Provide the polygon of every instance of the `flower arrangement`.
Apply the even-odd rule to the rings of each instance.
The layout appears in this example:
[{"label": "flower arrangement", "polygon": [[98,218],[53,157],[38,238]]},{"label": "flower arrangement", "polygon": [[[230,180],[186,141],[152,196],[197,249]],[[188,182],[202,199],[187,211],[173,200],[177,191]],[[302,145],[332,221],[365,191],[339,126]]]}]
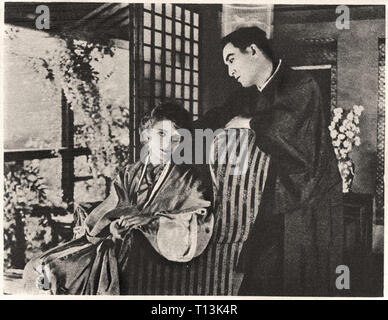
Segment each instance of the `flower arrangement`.
[{"label": "flower arrangement", "polygon": [[338,160],[338,165],[343,182],[343,192],[349,192],[354,176],[354,164],[349,155],[354,146],[359,146],[361,143],[360,136],[359,119],[364,109],[364,107],[360,105],[354,105],[352,109],[345,115],[343,108],[335,108],[333,111],[333,118],[329,127],[332,142],[336,156]]}]

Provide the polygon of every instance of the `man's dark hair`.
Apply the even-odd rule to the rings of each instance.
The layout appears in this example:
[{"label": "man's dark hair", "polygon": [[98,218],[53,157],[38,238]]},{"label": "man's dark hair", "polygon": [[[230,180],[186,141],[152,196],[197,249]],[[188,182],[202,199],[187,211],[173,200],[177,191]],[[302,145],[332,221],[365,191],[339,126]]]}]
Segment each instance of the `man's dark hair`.
[{"label": "man's dark hair", "polygon": [[257,27],[243,27],[236,30],[222,38],[221,43],[223,49],[229,42],[235,47],[240,48],[240,51],[244,52],[246,48],[252,44],[256,44],[257,46],[262,52],[265,56],[273,61],[274,59],[273,51],[272,51],[269,40],[267,39],[266,34],[263,30]]},{"label": "man's dark hair", "polygon": [[157,122],[165,120],[169,120],[174,123],[177,128],[181,128],[185,129],[192,130],[193,126],[192,114],[186,110],[183,106],[177,103],[173,102],[166,102],[160,104],[154,108],[148,116],[144,117],[142,121],[141,130],[149,128]]}]

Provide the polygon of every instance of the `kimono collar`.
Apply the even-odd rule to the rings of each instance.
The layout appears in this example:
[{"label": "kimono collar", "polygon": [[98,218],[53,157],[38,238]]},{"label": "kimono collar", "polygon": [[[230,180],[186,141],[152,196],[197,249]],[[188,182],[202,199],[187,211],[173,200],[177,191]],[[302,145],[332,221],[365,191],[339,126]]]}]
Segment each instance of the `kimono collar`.
[{"label": "kimono collar", "polygon": [[271,75],[259,89],[258,87],[259,92],[262,92],[265,88],[271,81],[275,76],[279,70],[282,63],[282,61],[283,60],[279,59],[277,66],[275,70]]},{"label": "kimono collar", "polygon": [[[142,208],[145,208],[150,203],[164,181],[168,173],[172,167],[172,163],[168,163],[161,167],[161,171],[152,188],[151,194],[149,198]],[[147,167],[150,163],[149,155],[145,160],[144,166],[137,186],[136,190],[139,190],[143,179],[146,173]]]},{"label": "kimono collar", "polygon": [[140,185],[145,177],[147,181],[147,182],[152,184],[156,181],[157,181],[160,176],[162,172],[168,164],[161,164],[155,165],[151,164],[150,158],[151,157],[147,156],[144,161],[144,165],[141,173],[140,178],[137,189],[139,189]]},{"label": "kimono collar", "polygon": [[265,84],[263,89],[258,93],[261,95],[267,95],[274,91],[274,90],[278,85],[283,77],[286,68],[284,64],[280,59],[277,67],[275,71]]},{"label": "kimono collar", "polygon": [[275,102],[275,98],[283,80],[287,68],[282,62],[278,67],[276,73],[273,73],[273,76],[266,85],[261,92],[259,90],[255,90],[258,97],[255,104],[253,113],[261,112],[265,112],[272,108]]}]

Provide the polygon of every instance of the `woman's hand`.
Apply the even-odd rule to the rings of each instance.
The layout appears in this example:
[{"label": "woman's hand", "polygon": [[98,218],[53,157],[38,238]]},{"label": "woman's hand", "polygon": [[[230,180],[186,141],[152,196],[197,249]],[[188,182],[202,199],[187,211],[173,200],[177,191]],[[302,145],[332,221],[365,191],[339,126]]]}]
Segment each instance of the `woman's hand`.
[{"label": "woman's hand", "polygon": [[126,218],[124,223],[131,228],[137,228],[148,224],[154,220],[155,218],[156,217],[146,214],[148,215],[143,214],[145,215],[140,215],[133,217]]},{"label": "woman's hand", "polygon": [[113,239],[117,239],[122,240],[124,237],[126,231],[128,231],[130,227],[125,223],[124,222],[124,217],[120,217],[122,218],[113,221],[110,225],[110,233],[112,234],[113,238]]},{"label": "woman's hand", "polygon": [[127,231],[132,228],[138,228],[138,227],[146,225],[155,219],[155,217],[150,215],[137,215],[139,216],[126,217],[122,216],[120,219],[113,221],[110,225],[110,231],[114,239],[118,239],[122,240],[123,239],[126,232]]}]

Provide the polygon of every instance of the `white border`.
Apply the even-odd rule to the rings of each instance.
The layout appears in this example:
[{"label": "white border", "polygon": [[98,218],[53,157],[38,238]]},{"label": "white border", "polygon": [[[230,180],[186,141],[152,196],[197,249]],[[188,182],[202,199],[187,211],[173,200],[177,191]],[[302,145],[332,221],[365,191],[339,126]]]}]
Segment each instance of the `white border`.
[{"label": "white border", "polygon": [[[173,300],[194,300],[196,299],[207,300],[287,300],[291,299],[298,300],[387,300],[388,284],[387,274],[388,266],[387,267],[388,259],[387,257],[388,251],[387,231],[385,227],[384,236],[384,298],[376,298],[352,297],[348,298],[326,297],[270,297],[212,296],[111,296],[54,296],[8,295],[4,295],[3,290],[3,253],[0,249],[1,264],[0,271],[0,299],[5,300],[108,300]],[[314,0],[298,1],[294,1],[280,0],[275,2],[266,0],[255,1],[243,0],[227,0],[214,2],[210,1],[195,0],[185,1],[163,1],[157,0],[151,1],[148,0],[140,2],[147,3],[178,3],[201,4],[263,4],[318,5],[386,5],[386,20],[388,15],[388,6],[386,0],[350,0],[346,1],[340,0],[324,0],[318,1]],[[0,121],[0,132],[3,132],[3,69],[2,65],[3,59],[3,50],[0,50]],[[3,44],[4,38],[4,1],[1,0],[0,14],[1,18],[0,30],[1,34],[0,41],[0,48],[4,48]],[[109,2],[116,3],[120,2],[125,3],[139,3],[139,1],[89,0],[73,0],[68,2],[98,2],[105,3]],[[0,134],[1,149],[0,162],[0,178],[2,182],[3,175],[3,134]],[[0,220],[0,245],[3,249],[3,219]],[[388,173],[388,151],[385,147],[385,172]],[[3,206],[3,185],[1,186],[0,196],[1,194],[0,207],[2,213]],[[43,0],[38,2],[66,2],[63,0]],[[385,190],[385,204],[388,205],[388,199],[386,189]],[[386,105],[388,104],[387,93],[388,89],[386,83]],[[388,37],[387,22],[386,27],[385,36]],[[385,68],[385,75],[387,78],[387,62]],[[385,211],[384,218],[387,222],[387,214]],[[384,181],[386,186],[387,178],[385,174]],[[22,2],[20,1],[10,0],[9,2]],[[388,146],[388,138],[384,137]],[[386,134],[388,125],[386,119]],[[27,2],[37,2],[39,1],[24,1]],[[155,307],[158,302],[155,301]]]}]

